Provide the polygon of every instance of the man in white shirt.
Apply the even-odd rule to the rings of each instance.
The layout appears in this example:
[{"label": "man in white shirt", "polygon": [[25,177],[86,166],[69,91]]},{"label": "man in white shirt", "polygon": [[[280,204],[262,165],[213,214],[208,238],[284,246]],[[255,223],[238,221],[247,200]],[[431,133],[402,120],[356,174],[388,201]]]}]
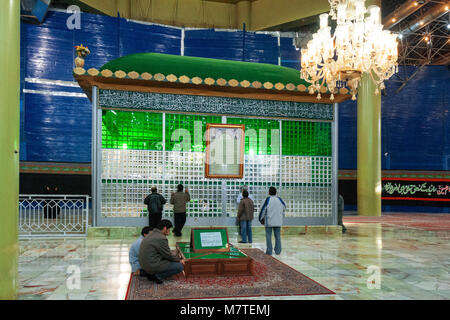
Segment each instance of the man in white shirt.
[{"label": "man in white shirt", "polygon": [[269,187],[269,197],[266,198],[260,212],[259,217],[260,222],[265,225],[266,235],[266,254],[271,255],[272,253],[272,229],[275,236],[275,252],[278,256],[280,254],[282,249],[281,244],[281,238],[280,233],[281,227],[283,223],[283,218],[285,214],[286,205],[280,197],[276,196],[276,187]]}]

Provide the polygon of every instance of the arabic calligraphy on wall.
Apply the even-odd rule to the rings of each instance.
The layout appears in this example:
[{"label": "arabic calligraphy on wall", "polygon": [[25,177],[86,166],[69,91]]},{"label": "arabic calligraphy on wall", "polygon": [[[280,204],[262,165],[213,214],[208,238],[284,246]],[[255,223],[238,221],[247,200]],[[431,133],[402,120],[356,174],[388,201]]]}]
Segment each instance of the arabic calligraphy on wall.
[{"label": "arabic calligraphy on wall", "polygon": [[445,179],[397,178],[383,178],[382,200],[402,200],[425,201],[450,201],[450,179]]}]

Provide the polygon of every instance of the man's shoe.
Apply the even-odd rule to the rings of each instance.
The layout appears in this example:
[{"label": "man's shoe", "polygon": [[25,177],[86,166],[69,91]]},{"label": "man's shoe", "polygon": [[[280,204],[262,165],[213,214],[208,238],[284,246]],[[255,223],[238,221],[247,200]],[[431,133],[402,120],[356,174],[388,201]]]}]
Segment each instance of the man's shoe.
[{"label": "man's shoe", "polygon": [[148,280],[154,282],[158,284],[162,284],[163,282],[162,280],[158,278],[155,275],[149,274],[148,273],[147,278]]},{"label": "man's shoe", "polygon": [[143,277],[147,277],[148,274],[142,269],[140,269],[140,276]]}]

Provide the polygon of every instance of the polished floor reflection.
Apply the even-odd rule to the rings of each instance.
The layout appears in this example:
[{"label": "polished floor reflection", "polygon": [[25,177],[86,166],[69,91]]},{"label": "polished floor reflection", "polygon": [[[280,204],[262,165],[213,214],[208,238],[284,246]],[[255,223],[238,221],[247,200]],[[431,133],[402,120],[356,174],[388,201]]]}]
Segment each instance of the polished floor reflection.
[{"label": "polished floor reflection", "polygon": [[[378,222],[374,220],[361,222],[349,217],[346,221],[347,232],[341,236],[313,235],[286,235],[282,236],[283,250],[281,255],[275,257],[335,292],[335,295],[313,296],[292,296],[285,299],[450,299],[450,254],[449,229],[428,230],[421,228],[398,224]],[[133,240],[49,239],[45,240],[20,240],[19,275],[19,299],[124,299],[130,275],[130,267],[128,263],[128,249]],[[265,239],[263,235],[255,234],[252,246],[265,250]],[[230,234],[230,241],[237,244],[237,234]],[[171,235],[169,239],[170,246],[174,246],[176,239]],[[187,233],[182,240],[188,241]],[[278,300],[284,297],[272,297]]]}]

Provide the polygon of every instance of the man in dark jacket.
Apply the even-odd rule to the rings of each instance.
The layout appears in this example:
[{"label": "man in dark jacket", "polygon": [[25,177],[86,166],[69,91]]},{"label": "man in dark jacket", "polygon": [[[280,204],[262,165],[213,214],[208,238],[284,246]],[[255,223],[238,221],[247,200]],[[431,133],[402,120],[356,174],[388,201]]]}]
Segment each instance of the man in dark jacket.
[{"label": "man in dark jacket", "polygon": [[151,194],[147,196],[144,200],[144,204],[146,204],[148,209],[149,217],[149,227],[151,228],[155,228],[161,220],[162,216],[163,206],[167,201],[166,200],[161,194],[157,193],[157,188],[152,186],[151,190]]},{"label": "man in dark jacket", "polygon": [[170,204],[173,204],[175,229],[174,227],[173,233],[178,237],[181,237],[182,235],[181,231],[186,221],[186,203],[191,200],[187,187],[183,193],[183,185],[179,184],[177,187],[177,193],[171,193]]},{"label": "man in dark jacket", "polygon": [[168,243],[167,236],[170,232],[170,228],[172,228],[172,224],[170,220],[162,219],[154,230],[142,240],[139,252],[139,264],[146,274],[148,279],[157,283],[162,283],[164,279],[181,272],[184,270],[184,260],[171,253]]},{"label": "man in dark jacket", "polygon": [[243,197],[240,201],[238,211],[237,218],[240,223],[242,241],[239,241],[239,243],[252,243],[252,231],[251,227],[254,216],[254,205],[253,201],[249,197],[248,191],[244,189],[242,193]]}]

